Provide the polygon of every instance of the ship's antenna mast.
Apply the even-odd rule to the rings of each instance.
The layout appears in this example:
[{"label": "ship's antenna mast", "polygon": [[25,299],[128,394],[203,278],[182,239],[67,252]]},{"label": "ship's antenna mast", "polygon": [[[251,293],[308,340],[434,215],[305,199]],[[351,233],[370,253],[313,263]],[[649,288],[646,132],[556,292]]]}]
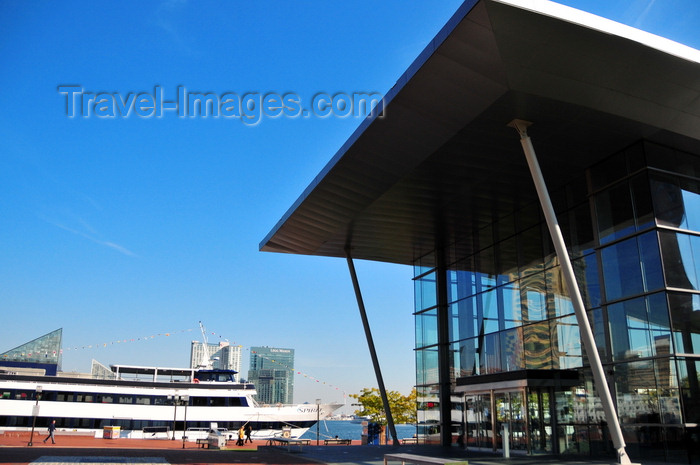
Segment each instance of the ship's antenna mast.
[{"label": "ship's antenna mast", "polygon": [[199,325],[203,340],[203,351],[202,360],[200,360],[200,367],[206,369],[211,369],[213,365],[209,355],[208,343],[205,328],[200,320]]}]

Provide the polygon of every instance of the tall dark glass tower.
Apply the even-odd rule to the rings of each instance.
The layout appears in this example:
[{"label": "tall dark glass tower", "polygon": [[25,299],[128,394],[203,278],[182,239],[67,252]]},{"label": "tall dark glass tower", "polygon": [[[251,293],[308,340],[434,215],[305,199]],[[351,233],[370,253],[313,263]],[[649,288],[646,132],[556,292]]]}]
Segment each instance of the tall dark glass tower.
[{"label": "tall dark glass tower", "polygon": [[294,376],[294,349],[265,347],[250,347],[250,367],[248,373],[248,380],[255,384],[258,402],[265,404],[293,404]]}]

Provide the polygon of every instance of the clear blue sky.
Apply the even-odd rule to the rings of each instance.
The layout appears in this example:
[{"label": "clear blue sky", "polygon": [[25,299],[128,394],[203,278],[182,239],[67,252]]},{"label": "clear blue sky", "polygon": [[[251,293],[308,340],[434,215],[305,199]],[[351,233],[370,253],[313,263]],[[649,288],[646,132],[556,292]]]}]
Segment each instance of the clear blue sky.
[{"label": "clear blue sky", "polygon": [[[151,93],[160,85],[167,99],[174,99],[179,85],[194,93],[294,92],[306,100],[318,92],[386,92],[459,6],[460,1],[414,2],[396,1],[375,2],[187,2],[48,2],[4,1],[0,3],[0,295],[0,353],[60,327],[64,328],[64,370],[87,371],[92,357],[104,363],[179,366],[189,363],[189,341],[200,338],[197,321],[204,321],[213,342],[221,337],[244,347],[243,375],[247,372],[249,346],[260,345],[295,348],[297,370],[311,377],[296,376],[296,401],[343,400],[341,395],[376,385],[345,261],[341,260],[258,252],[259,243],[360,122],[354,118],[269,118],[250,126],[233,119],[180,118],[170,113],[161,118],[68,118],[65,114],[66,98],[57,91],[58,85],[80,85],[86,92]],[[388,389],[408,393],[414,382],[411,268],[358,261],[358,271]],[[696,0],[565,0],[566,4],[700,48],[700,3]],[[169,333],[144,341],[137,338]]]}]

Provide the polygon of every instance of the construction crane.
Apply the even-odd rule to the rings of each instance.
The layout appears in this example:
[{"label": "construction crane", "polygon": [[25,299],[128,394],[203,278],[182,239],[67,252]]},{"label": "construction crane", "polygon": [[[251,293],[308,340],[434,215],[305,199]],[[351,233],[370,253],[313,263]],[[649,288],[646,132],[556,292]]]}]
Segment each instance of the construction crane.
[{"label": "construction crane", "polygon": [[213,369],[213,362],[209,355],[209,351],[207,338],[205,329],[203,324],[200,320],[199,325],[203,340],[202,345],[203,352],[201,357],[200,362],[197,368],[204,369]]}]

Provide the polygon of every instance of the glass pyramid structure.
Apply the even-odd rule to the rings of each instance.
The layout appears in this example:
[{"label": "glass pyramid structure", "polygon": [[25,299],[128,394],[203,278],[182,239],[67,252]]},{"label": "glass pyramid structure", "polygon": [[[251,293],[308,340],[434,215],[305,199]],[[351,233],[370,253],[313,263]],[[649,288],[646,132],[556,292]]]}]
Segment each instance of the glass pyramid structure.
[{"label": "glass pyramid structure", "polygon": [[[0,364],[9,364],[15,366],[23,366],[30,367],[36,365],[44,366],[51,365],[60,366],[61,354],[62,328],[60,328],[10,350],[0,354]],[[55,373],[56,368],[52,369]]]}]

